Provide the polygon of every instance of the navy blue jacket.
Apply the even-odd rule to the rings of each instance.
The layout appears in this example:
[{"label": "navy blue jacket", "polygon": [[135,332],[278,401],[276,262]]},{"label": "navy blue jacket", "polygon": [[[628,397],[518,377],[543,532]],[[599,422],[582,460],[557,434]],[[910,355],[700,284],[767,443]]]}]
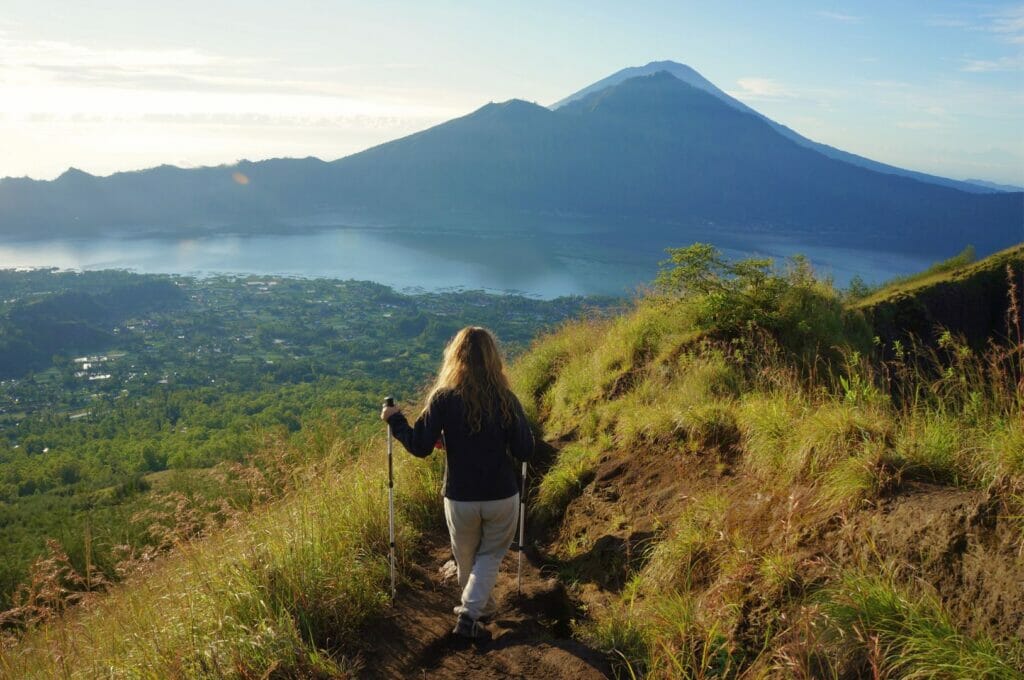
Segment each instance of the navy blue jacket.
[{"label": "navy blue jacket", "polygon": [[393,414],[388,420],[392,433],[413,456],[425,457],[431,454],[443,431],[447,457],[447,468],[444,497],[457,501],[483,501],[504,499],[518,493],[518,471],[514,459],[525,462],[533,457],[534,440],[521,405],[515,400],[515,420],[509,424],[503,424],[498,417],[484,420],[478,432],[469,432],[462,398],[454,391],[444,391],[436,394],[426,412],[411,427],[402,413]]}]

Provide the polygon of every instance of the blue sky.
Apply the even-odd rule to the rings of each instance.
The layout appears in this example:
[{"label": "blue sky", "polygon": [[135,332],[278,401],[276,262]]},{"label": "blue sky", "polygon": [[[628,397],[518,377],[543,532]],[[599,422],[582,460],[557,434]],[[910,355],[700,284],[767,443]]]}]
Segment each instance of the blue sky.
[{"label": "blue sky", "polygon": [[517,97],[548,104],[621,68],[666,58],[683,62],[747,104],[810,138],[889,163],[957,178],[975,177],[1024,185],[1024,2],[677,2],[404,2],[177,0],[173,3],[118,0],[69,2],[0,0],[0,175],[51,178],[71,165],[99,174],[166,163],[187,166],[280,156],[318,156],[330,160],[468,112],[487,102]]}]

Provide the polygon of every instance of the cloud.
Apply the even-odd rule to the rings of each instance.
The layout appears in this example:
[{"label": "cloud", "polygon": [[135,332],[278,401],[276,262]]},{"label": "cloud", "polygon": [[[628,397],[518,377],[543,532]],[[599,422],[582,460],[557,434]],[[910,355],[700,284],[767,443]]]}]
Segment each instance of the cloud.
[{"label": "cloud", "polygon": [[1024,4],[1010,7],[997,12],[986,15],[988,21],[987,30],[997,35],[1005,41],[1014,44],[1024,44]]},{"label": "cloud", "polygon": [[909,121],[898,121],[894,124],[899,128],[911,130],[932,130],[941,128],[946,126],[942,123],[934,120],[913,120]]},{"label": "cloud", "polygon": [[832,109],[836,102],[846,97],[848,93],[840,89],[802,86],[797,86],[771,78],[755,76],[740,77],[736,82],[737,88],[727,90],[726,94],[749,104],[778,102],[797,103],[806,106],[826,110]]},{"label": "cloud", "polygon": [[933,15],[924,22],[930,26],[944,28],[957,28],[969,31],[989,33],[997,37],[1000,42],[1012,44],[1024,44],[1024,3],[972,16]]},{"label": "cloud", "polygon": [[788,87],[773,79],[757,77],[745,77],[737,80],[740,90],[729,94],[738,98],[755,99],[775,99],[792,98],[797,95]]},{"label": "cloud", "polygon": [[860,23],[864,20],[862,16],[854,15],[843,13],[822,10],[816,12],[816,15],[831,20],[842,23],[853,24]]},{"label": "cloud", "polygon": [[[376,126],[397,118],[438,121],[465,112],[461,107],[439,105],[422,92],[411,89],[389,89],[376,84],[356,86],[344,67],[322,72],[303,71],[268,59],[242,58],[193,49],[143,49],[97,48],[60,41],[15,39],[0,34],[0,99],[4,104],[4,113],[27,119],[34,114],[123,118],[165,114],[172,116],[214,115],[228,117],[253,114],[285,119],[349,119],[372,120]],[[399,69],[409,65],[390,65]]]},{"label": "cloud", "polygon": [[1024,55],[1019,55],[1015,56],[1010,56],[993,59],[965,59],[959,70],[963,72],[976,73],[1003,72],[1024,71]]}]

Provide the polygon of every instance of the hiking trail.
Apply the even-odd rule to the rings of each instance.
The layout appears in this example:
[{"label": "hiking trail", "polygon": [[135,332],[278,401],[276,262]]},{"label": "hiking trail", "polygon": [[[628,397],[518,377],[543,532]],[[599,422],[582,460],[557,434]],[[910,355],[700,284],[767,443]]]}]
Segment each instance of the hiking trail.
[{"label": "hiking trail", "polygon": [[366,632],[370,650],[364,657],[364,669],[359,676],[369,678],[519,678],[586,679],[612,677],[605,655],[572,638],[571,623],[579,614],[561,582],[538,567],[538,555],[527,549],[523,562],[522,594],[516,594],[516,552],[510,551],[505,558],[494,593],[500,608],[486,625],[490,639],[464,640],[450,634],[456,618],[452,608],[460,601],[457,578],[444,576],[440,569],[451,557],[450,546],[439,536],[432,538],[410,569],[405,587],[400,587],[394,604],[381,622]]}]

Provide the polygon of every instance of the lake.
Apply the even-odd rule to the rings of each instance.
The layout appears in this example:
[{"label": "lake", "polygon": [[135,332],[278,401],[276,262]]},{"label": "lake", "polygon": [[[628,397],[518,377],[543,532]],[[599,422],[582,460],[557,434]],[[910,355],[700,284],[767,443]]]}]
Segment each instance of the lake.
[{"label": "lake", "polygon": [[[581,294],[628,294],[652,279],[664,254],[662,247],[629,242],[620,232],[613,238],[566,233],[555,237],[545,236],[542,248],[531,233],[475,233],[373,228],[345,228],[283,235],[238,236],[222,235],[193,238],[106,238],[79,240],[46,240],[0,244],[0,268],[47,267],[82,270],[125,269],[143,273],[169,273],[202,276],[225,273],[371,280],[402,290],[481,289],[494,292],[515,292],[542,298]],[[807,255],[820,273],[833,276],[839,285],[845,285],[855,273],[871,284],[926,268],[935,258],[848,248],[803,245],[776,238],[689,233],[674,236],[676,246],[699,240],[714,242],[730,257],[759,256],[785,257],[797,252]]]}]

